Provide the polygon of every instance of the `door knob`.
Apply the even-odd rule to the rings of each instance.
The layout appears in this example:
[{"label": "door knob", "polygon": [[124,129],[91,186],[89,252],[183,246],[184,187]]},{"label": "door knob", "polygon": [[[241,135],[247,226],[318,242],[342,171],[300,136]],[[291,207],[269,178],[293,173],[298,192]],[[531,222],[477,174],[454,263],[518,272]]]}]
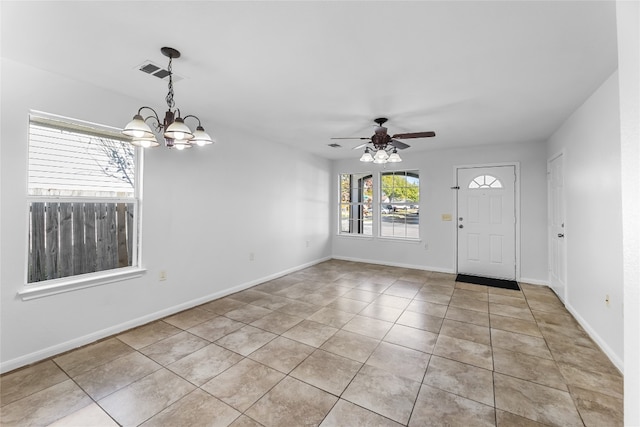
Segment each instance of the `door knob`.
[{"label": "door knob", "polygon": [[564,234],[562,233],[558,233],[557,236],[559,238],[564,238]]},{"label": "door knob", "polygon": [[459,224],[459,228],[461,228],[461,229],[465,227],[461,224],[460,226]]}]

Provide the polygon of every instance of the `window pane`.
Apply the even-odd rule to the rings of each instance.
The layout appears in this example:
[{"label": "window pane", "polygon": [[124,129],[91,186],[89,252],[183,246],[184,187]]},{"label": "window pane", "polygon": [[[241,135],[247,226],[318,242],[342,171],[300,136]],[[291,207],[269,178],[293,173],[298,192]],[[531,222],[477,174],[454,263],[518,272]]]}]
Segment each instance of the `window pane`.
[{"label": "window pane", "polygon": [[369,236],[373,236],[373,223],[371,218],[362,221],[362,234]]},{"label": "window pane", "polygon": [[413,238],[418,239],[419,237],[419,227],[416,225],[408,225],[406,230],[407,230],[406,238]]},{"label": "window pane", "polygon": [[28,188],[31,195],[69,196],[120,197],[133,196],[135,183],[135,151],[132,145],[124,141],[90,135],[84,135],[77,132],[30,123]]},{"label": "window pane", "polygon": [[135,215],[135,203],[87,203],[79,201],[72,203],[46,202],[31,202],[29,209],[29,246],[28,269],[29,283],[131,266],[134,258],[133,254],[134,246],[133,219]]},{"label": "window pane", "polygon": [[340,174],[340,225],[339,232],[346,234],[372,235],[373,180],[371,174]]},{"label": "window pane", "polygon": [[394,172],[383,172],[381,175],[381,185],[380,208],[381,214],[380,235],[386,237],[411,238],[419,238],[419,175],[418,171],[398,171]]},{"label": "window pane", "polygon": [[341,174],[340,177],[340,186],[341,202],[350,202],[351,200],[350,194],[351,190],[350,179],[351,176],[347,174]]},{"label": "window pane", "polygon": [[471,189],[476,189],[483,188],[481,189],[494,188],[503,188],[500,180],[490,175],[481,175],[476,177],[469,183],[468,188]]},{"label": "window pane", "polygon": [[344,232],[348,233],[349,231],[350,206],[348,205],[341,205],[340,231],[340,232]]}]

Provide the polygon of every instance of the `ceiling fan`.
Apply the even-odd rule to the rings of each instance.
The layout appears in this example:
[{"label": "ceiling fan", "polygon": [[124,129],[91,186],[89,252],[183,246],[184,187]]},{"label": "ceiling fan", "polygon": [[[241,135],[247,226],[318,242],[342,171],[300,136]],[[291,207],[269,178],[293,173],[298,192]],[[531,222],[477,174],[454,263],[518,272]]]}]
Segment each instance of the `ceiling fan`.
[{"label": "ceiling fan", "polygon": [[[400,139],[435,137],[435,132],[431,131],[422,132],[406,133],[390,135],[387,132],[387,128],[382,125],[389,120],[386,118],[378,118],[373,121],[379,126],[376,126],[374,133],[371,137],[348,137],[330,138],[333,139],[355,139],[364,140],[368,141],[352,149],[359,149],[365,147],[365,152],[359,160],[363,162],[370,162],[382,164],[389,162],[401,162],[402,160],[397,152],[397,149],[404,149],[409,147],[409,145],[399,140]],[[372,156],[369,144],[371,144],[376,152]]]},{"label": "ceiling fan", "polygon": [[360,149],[371,143],[376,150],[385,150],[390,146],[399,149],[407,149],[410,145],[398,140],[401,139],[422,138],[433,137],[436,135],[433,131],[405,133],[390,135],[387,132],[387,128],[382,125],[388,121],[388,119],[383,117],[373,120],[378,125],[375,129],[374,134],[370,137],[344,137],[330,138],[335,140],[342,139],[355,139],[364,140],[368,141],[352,149]]}]

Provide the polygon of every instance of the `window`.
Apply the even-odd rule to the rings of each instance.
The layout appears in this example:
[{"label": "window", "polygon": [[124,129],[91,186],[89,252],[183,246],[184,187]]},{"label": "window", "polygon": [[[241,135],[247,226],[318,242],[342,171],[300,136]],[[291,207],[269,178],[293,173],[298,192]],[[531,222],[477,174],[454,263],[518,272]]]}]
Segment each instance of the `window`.
[{"label": "window", "polygon": [[380,205],[381,218],[380,225],[380,236],[385,237],[410,238],[419,238],[419,195],[420,191],[418,171],[399,171],[395,172],[381,172]]},{"label": "window", "polygon": [[340,174],[340,233],[372,236],[373,229],[372,224],[373,185],[372,174]]},{"label": "window", "polygon": [[[378,176],[368,173],[340,175],[340,234],[349,235],[374,236],[374,229],[377,236],[405,239],[419,239],[419,199],[420,195],[419,174],[417,170],[407,171],[381,172]],[[376,198],[374,205],[374,193]]]},{"label": "window", "polygon": [[30,115],[29,136],[28,201],[29,229],[28,234],[28,260],[27,283],[31,283],[127,267],[137,266],[138,243],[137,226],[139,206],[138,176],[139,172],[137,152],[117,130],[38,113]]},{"label": "window", "polygon": [[481,175],[476,177],[469,183],[468,188],[471,189],[478,189],[483,188],[481,189],[492,188],[503,188],[501,181],[495,177],[490,175]]}]

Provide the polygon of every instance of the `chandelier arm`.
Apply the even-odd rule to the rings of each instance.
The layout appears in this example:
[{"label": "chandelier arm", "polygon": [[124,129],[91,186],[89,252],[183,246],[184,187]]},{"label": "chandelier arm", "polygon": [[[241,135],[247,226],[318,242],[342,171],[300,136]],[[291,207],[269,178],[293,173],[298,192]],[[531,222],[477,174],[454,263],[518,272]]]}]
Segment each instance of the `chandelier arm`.
[{"label": "chandelier arm", "polygon": [[142,116],[141,114],[142,110],[150,110],[153,114],[143,118],[143,121],[147,122],[148,119],[152,119],[155,120],[155,127],[157,131],[160,131],[163,127],[156,111],[152,108],[147,106],[142,106],[138,111],[138,115]]},{"label": "chandelier arm", "polygon": [[148,116],[148,117],[144,119],[146,122],[147,118],[149,118],[154,117],[159,123],[159,117],[157,113],[153,108],[146,106],[141,106],[138,111],[138,115],[142,116],[141,112],[146,109],[151,111],[153,114],[153,116]]},{"label": "chandelier arm", "polygon": [[163,125],[159,120],[157,116],[151,115],[146,117],[143,119],[146,123],[150,118],[152,120],[152,124],[156,131],[159,132],[163,129],[164,126]]},{"label": "chandelier arm", "polygon": [[201,122],[199,118],[197,116],[193,115],[188,115],[184,117],[183,116],[183,121],[186,121],[186,119],[191,117],[197,120],[198,122],[198,127],[201,127]]}]

